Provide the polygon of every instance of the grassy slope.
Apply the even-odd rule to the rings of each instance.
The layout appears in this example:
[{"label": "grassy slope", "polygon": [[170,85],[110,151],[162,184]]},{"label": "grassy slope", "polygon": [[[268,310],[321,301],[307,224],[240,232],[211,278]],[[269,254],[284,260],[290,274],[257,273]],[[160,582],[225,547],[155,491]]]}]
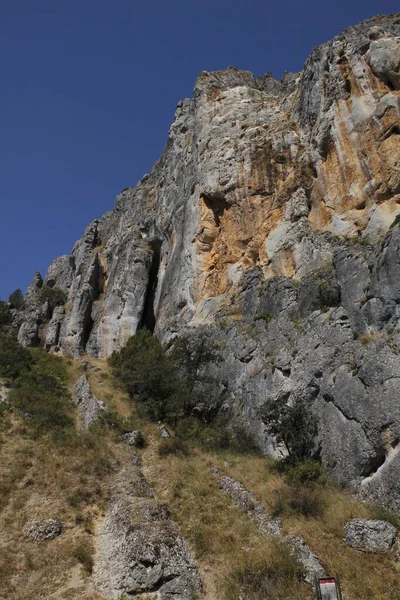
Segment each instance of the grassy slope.
[{"label": "grassy slope", "polygon": [[[209,598],[238,599],[224,585],[243,564],[244,555],[253,556],[256,563],[261,550],[266,556],[274,552],[274,544],[269,540],[262,540],[242,513],[238,512],[221,493],[211,474],[211,468],[215,465],[222,467],[223,473],[241,482],[272,510],[275,504],[276,492],[287,487],[282,477],[271,470],[271,463],[263,458],[254,456],[240,456],[227,453],[215,454],[194,449],[188,457],[170,456],[161,460],[152,449],[147,449],[144,456],[148,476],[158,495],[168,503],[185,536],[191,543],[210,588]],[[367,554],[348,547],[344,540],[343,525],[351,518],[366,518],[379,516],[376,510],[352,500],[349,494],[339,489],[319,488],[323,506],[322,515],[316,519],[289,515],[283,517],[284,532],[301,535],[321,559],[330,573],[341,575],[344,597],[354,600],[397,600],[400,596],[400,576],[390,554]],[[285,590],[282,596],[277,592],[277,598],[304,600],[314,596],[308,587],[303,585],[290,589],[283,586]]]},{"label": "grassy slope", "polygon": [[[35,440],[27,438],[23,422],[9,414],[6,425],[0,433],[0,480],[4,498],[0,515],[0,597],[9,600],[25,600],[29,598],[99,600],[86,571],[90,566],[90,552],[83,565],[79,563],[77,550],[94,545],[96,524],[105,512],[116,471],[126,458],[129,449],[117,442],[113,433],[103,429],[88,435],[79,432],[74,444],[58,445],[45,437]],[[167,502],[197,560],[205,586],[205,599],[239,600],[238,585],[249,577],[254,583],[254,594],[242,597],[246,600],[260,600],[268,596],[258,586],[260,570],[269,569],[273,572],[290,574],[292,566],[285,550],[274,541],[260,535],[244,514],[239,511],[219,489],[218,482],[210,471],[216,464],[228,475],[240,481],[270,508],[274,507],[277,492],[287,486],[281,476],[271,470],[271,463],[262,457],[210,452],[190,444],[190,455],[160,457],[157,450],[159,439],[154,425],[142,423],[151,441],[143,451],[143,469],[160,501]],[[399,600],[400,578],[391,555],[365,554],[347,547],[344,541],[343,525],[349,518],[377,516],[375,510],[354,501],[340,489],[320,488],[324,508],[321,515],[312,519],[290,515],[283,516],[285,532],[301,534],[333,574],[340,573],[345,597],[351,599]],[[113,387],[104,362],[91,359],[88,374],[94,394],[111,408],[124,416],[129,416],[131,409],[126,397]],[[64,525],[63,535],[53,541],[38,543],[26,542],[21,534],[26,521],[58,516]],[[314,597],[309,587],[281,575],[271,582],[272,599],[305,600]],[[71,387],[82,372],[76,363],[67,360]],[[111,457],[114,468],[107,468]]]}]

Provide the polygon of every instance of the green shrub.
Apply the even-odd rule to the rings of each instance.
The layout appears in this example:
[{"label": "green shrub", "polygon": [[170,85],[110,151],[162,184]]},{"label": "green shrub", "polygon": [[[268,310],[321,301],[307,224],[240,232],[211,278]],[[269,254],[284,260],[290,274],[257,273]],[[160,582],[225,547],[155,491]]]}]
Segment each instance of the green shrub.
[{"label": "green shrub", "polygon": [[10,392],[10,399],[13,406],[21,412],[30,426],[32,433],[34,437],[46,433],[55,429],[65,429],[73,426],[73,421],[68,404],[70,401],[64,388],[53,378],[44,374],[39,371],[35,370],[23,373],[19,378],[14,389]]},{"label": "green shrub", "polygon": [[267,323],[271,321],[274,317],[275,316],[271,314],[266,312],[262,312],[255,315],[254,320],[263,320],[267,322]]},{"label": "green shrub", "polygon": [[0,332],[4,330],[11,324],[12,320],[12,315],[8,305],[6,302],[0,300]]},{"label": "green shrub", "polygon": [[140,431],[137,431],[135,438],[135,447],[140,448],[144,448],[146,445],[146,438],[143,432],[139,430]]},{"label": "green shrub", "polygon": [[56,379],[59,383],[66,384],[69,378],[66,366],[65,361],[62,357],[51,354],[42,349],[35,349],[29,349],[35,367],[38,371]]},{"label": "green shrub", "polygon": [[56,287],[51,287],[44,284],[37,295],[37,299],[40,304],[44,304],[47,300],[52,313],[56,306],[62,306],[66,304],[67,298],[66,294],[60,288]]},{"label": "green shrub", "polygon": [[256,445],[253,438],[245,429],[238,425],[232,427],[226,422],[218,417],[212,425],[206,424],[193,417],[189,417],[181,420],[176,427],[176,434],[184,439],[190,439],[206,450],[212,450],[218,452],[229,452],[242,455],[255,454],[260,454],[260,450]]},{"label": "green shrub", "polygon": [[[217,345],[211,341],[207,335],[186,336],[176,341],[167,353],[156,337],[147,330],[143,329],[129,339],[127,345],[119,351],[113,353],[109,360],[114,378],[135,401],[138,411],[154,421],[164,421],[176,425],[179,419],[189,416],[196,405],[209,402],[210,390],[203,392],[205,383],[210,384],[213,380],[204,374],[204,367],[211,361],[215,362],[220,359]],[[202,386],[197,385],[201,382]]]},{"label": "green shrub", "polygon": [[7,428],[7,421],[8,407],[5,403],[0,403],[0,431]]},{"label": "green shrub", "polygon": [[[204,376],[204,367],[211,363],[216,363],[221,361],[221,354],[217,343],[213,341],[208,333],[204,333],[187,335],[176,339],[174,343],[169,356],[173,363],[180,371],[183,377],[190,396],[196,395],[195,387],[200,378],[203,384],[205,380],[209,381],[209,378]],[[192,406],[189,406],[186,412],[189,413]]]},{"label": "green shrub", "polygon": [[374,513],[374,518],[378,520],[382,520],[386,521],[390,523],[398,529],[400,528],[400,517],[388,509],[384,507],[378,506],[370,506]]},{"label": "green shrub", "polygon": [[218,424],[215,424],[214,426],[206,428],[202,431],[201,440],[204,448],[211,448],[215,451],[228,451],[232,453],[241,455],[260,454],[260,450],[256,445],[252,436],[245,429],[238,425],[228,428]]},{"label": "green shrub", "polygon": [[205,525],[200,521],[196,520],[190,527],[188,536],[194,547],[197,556],[201,556],[210,549],[211,541],[206,529]]},{"label": "green shrub", "polygon": [[317,483],[322,484],[326,482],[326,474],[321,464],[313,459],[307,459],[294,465],[289,465],[286,469],[286,478],[289,483],[293,485],[308,485]]},{"label": "green shrub", "polygon": [[17,289],[9,296],[9,300],[8,300],[10,308],[13,308],[19,310],[24,306],[24,298],[21,290]]},{"label": "green shrub", "polygon": [[318,290],[318,296],[313,306],[314,310],[320,309],[322,310],[326,310],[330,307],[335,307],[339,305],[341,297],[340,290],[339,286],[331,278],[327,277],[328,278],[322,278],[317,280]]},{"label": "green shrub", "polygon": [[21,346],[13,334],[12,333],[0,333],[0,376],[14,380],[21,375],[22,372],[30,369],[33,361],[29,350]]},{"label": "green shrub", "polygon": [[61,432],[73,428],[72,405],[65,384],[67,380],[67,374],[61,358],[49,355],[41,350],[28,352],[30,358],[29,367],[19,373],[9,396],[11,405],[20,412],[29,426],[30,434],[34,437],[49,433],[53,435],[53,440],[64,441]]},{"label": "green shrub", "polygon": [[391,224],[389,228],[389,230],[393,229],[394,227],[400,223],[400,215],[399,213]]},{"label": "green shrub", "polygon": [[129,395],[136,400],[138,409],[146,416],[155,421],[176,422],[177,418],[182,416],[187,392],[176,368],[165,352],[162,346],[155,337],[147,330],[143,329],[129,339],[127,345],[118,352],[114,352],[109,360],[113,375]]},{"label": "green shrub", "polygon": [[289,509],[296,514],[302,515],[308,518],[315,518],[322,515],[324,506],[319,488],[297,488],[293,488],[293,493],[288,502]]},{"label": "green shrub", "polygon": [[266,427],[268,434],[275,436],[278,443],[283,442],[288,452],[288,462],[297,463],[309,458],[315,458],[318,454],[318,450],[315,446],[315,441],[318,431],[316,416],[309,409],[305,402],[300,400],[288,405],[287,398],[284,396],[276,399],[267,399],[260,409],[260,416]]},{"label": "green shrub", "polygon": [[189,446],[185,441],[180,438],[176,437],[171,437],[162,440],[158,447],[158,452],[160,456],[165,456],[173,454],[178,455],[187,456],[189,453]]},{"label": "green shrub", "polygon": [[288,319],[293,325],[296,330],[301,334],[304,334],[304,328],[301,322],[301,321],[294,319]]}]

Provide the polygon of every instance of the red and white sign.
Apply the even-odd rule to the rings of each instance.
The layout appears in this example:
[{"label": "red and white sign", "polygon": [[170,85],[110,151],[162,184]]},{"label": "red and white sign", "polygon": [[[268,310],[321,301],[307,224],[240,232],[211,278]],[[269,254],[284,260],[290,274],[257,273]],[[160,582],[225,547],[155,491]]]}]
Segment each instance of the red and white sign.
[{"label": "red and white sign", "polygon": [[324,578],[319,580],[320,591],[322,600],[338,600],[337,590],[336,586],[336,582],[334,578]]}]

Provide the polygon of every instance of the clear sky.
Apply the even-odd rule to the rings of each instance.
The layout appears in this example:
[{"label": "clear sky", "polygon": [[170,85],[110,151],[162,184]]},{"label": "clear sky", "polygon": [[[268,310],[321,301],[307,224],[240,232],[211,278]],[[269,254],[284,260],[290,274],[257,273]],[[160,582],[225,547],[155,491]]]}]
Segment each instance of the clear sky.
[{"label": "clear sky", "polygon": [[51,261],[60,254],[68,253],[88,223],[113,207],[115,197],[123,188],[135,185],[161,154],[177,102],[191,95],[195,79],[201,70],[215,70],[233,66],[261,75],[269,71],[278,79],[285,70],[299,72],[313,47],[330,39],[344,28],[379,13],[389,14],[400,10],[398,0],[291,0],[270,2],[263,0],[0,0],[0,247],[1,259],[0,298],[4,299],[19,286],[24,292],[36,269],[44,274]]}]

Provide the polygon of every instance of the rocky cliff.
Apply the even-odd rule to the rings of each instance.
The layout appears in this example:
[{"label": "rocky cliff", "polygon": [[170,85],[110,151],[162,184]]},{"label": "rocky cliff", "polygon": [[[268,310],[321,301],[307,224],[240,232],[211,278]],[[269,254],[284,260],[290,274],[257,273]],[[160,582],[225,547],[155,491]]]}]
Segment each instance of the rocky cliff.
[{"label": "rocky cliff", "polygon": [[[27,292],[24,312],[19,315],[19,340],[31,346],[42,341],[49,351],[107,357],[140,328],[146,326],[166,341],[183,332],[207,328],[224,350],[225,360],[211,367],[220,382],[218,405],[231,419],[240,421],[267,452],[277,452],[273,440],[267,439],[257,410],[266,397],[285,397],[289,403],[305,398],[318,414],[322,461],[344,483],[356,486],[395,509],[400,509],[400,407],[398,399],[400,376],[400,232],[397,226],[400,204],[400,14],[377,17],[350,28],[312,52],[300,74],[285,73],[281,81],[230,68],[216,73],[203,72],[196,81],[193,98],[179,103],[163,155],[135,189],[127,188],[118,195],[114,210],[90,224],[70,255],[57,258],[50,266],[44,279],[37,273]],[[37,293],[43,285],[62,289],[68,297],[64,306],[40,305]]]}]

